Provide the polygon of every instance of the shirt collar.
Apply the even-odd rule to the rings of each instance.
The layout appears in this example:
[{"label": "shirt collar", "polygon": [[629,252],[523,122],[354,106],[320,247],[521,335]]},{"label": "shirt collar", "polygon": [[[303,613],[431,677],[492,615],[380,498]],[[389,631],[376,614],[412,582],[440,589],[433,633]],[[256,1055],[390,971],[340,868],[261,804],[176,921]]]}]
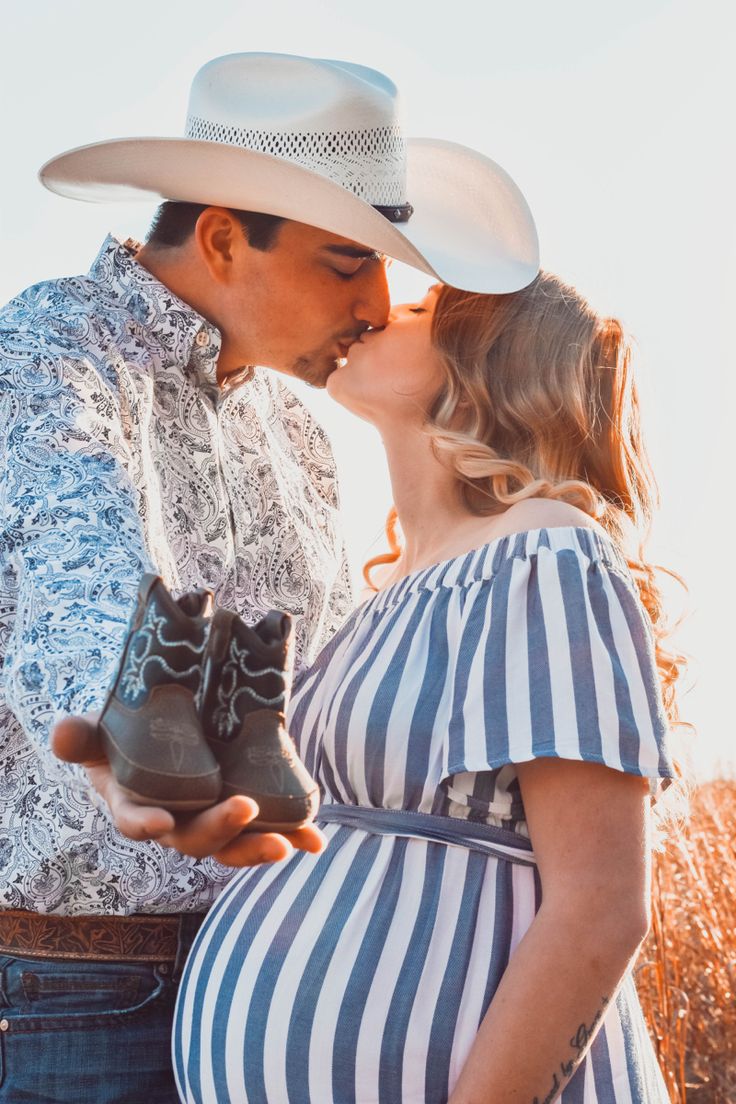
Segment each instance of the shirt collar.
[{"label": "shirt collar", "polygon": [[109,234],[90,270],[90,277],[103,287],[110,296],[119,300],[139,324],[144,326],[160,347],[166,362],[178,364],[184,373],[208,389],[219,388],[217,380],[217,363],[221,348],[221,336],[218,329],[172,292],[134,258],[141,244],[129,239],[123,243]]}]

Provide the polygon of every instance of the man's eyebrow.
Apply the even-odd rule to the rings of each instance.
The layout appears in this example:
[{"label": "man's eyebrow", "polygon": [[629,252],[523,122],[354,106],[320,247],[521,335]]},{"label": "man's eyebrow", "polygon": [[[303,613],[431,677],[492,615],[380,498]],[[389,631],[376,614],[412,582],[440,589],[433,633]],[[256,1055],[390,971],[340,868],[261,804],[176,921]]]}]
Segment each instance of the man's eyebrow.
[{"label": "man's eyebrow", "polygon": [[322,247],[322,251],[338,255],[356,259],[380,259],[383,255],[377,251],[360,247],[345,245],[326,245]]}]

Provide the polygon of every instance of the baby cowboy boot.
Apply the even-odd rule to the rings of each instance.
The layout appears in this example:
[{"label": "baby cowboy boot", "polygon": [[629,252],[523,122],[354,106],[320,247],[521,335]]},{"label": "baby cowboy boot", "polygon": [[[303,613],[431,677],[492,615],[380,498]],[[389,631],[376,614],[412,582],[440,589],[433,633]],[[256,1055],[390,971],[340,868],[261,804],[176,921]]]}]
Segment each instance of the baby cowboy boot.
[{"label": "baby cowboy boot", "polygon": [[288,614],[272,611],[251,628],[235,613],[217,608],[212,619],[204,669],[204,683],[201,706],[202,725],[208,742],[220,766],[222,777],[221,801],[235,794],[243,794],[258,802],[259,816],[247,825],[246,831],[291,831],[302,826],[314,817],[319,804],[318,787],[296,754],[295,747],[283,724],[291,680],[290,646],[291,620]]},{"label": "baby cowboy boot", "polygon": [[134,802],[182,812],[206,808],[218,800],[222,784],[219,766],[203,735],[197,704],[212,596],[208,590],[197,590],[174,600],[158,576],[146,573],[140,581],[137,601],[123,649],[121,662],[100,717],[99,726],[113,773],[122,788]]}]

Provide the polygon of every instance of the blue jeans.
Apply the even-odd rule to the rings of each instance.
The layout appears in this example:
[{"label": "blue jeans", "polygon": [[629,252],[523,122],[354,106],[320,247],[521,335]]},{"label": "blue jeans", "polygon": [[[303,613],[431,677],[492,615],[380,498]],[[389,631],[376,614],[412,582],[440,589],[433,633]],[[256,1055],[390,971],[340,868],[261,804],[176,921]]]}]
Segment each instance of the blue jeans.
[{"label": "blue jeans", "polygon": [[178,979],[174,963],[105,962],[0,956],[0,1103],[9,1104],[179,1104],[171,1064],[171,1032]]}]

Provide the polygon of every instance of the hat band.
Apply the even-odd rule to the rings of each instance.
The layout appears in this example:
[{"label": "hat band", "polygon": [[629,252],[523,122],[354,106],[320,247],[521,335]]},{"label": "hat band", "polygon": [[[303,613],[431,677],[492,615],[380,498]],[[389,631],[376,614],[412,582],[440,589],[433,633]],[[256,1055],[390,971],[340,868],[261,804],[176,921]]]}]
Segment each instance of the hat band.
[{"label": "hat band", "polygon": [[331,180],[383,212],[392,221],[406,221],[411,214],[406,196],[406,144],[400,128],[395,124],[359,130],[339,131],[272,132],[219,123],[191,114],[187,119],[186,137],[195,140],[217,142],[281,158]]},{"label": "hat band", "polygon": [[414,210],[413,205],[407,203],[394,207],[388,207],[374,204],[374,209],[390,221],[395,223],[400,222],[408,222]]}]

